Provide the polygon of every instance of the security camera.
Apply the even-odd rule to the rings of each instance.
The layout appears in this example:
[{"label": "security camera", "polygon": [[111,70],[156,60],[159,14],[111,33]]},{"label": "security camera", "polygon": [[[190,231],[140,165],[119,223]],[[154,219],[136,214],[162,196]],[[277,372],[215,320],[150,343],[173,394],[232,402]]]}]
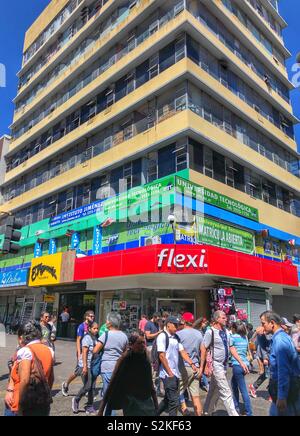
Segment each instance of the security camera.
[{"label": "security camera", "polygon": [[168,219],[169,224],[174,224],[175,220],[175,216],[174,215],[170,215],[169,214]]}]

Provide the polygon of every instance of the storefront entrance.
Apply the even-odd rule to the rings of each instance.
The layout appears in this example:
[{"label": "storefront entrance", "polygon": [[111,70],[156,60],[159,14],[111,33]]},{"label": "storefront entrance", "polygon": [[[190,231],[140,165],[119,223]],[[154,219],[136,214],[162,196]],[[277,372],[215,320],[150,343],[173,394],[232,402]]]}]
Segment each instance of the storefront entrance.
[{"label": "storefront entrance", "polygon": [[189,312],[195,314],[196,312],[196,300],[194,299],[167,299],[169,300],[157,298],[156,301],[156,310],[157,312],[161,312],[165,311],[169,313],[170,314],[182,314],[186,312]]},{"label": "storefront entrance", "polygon": [[96,306],[97,296],[96,292],[90,292],[86,291],[85,293],[68,293],[60,294],[59,305],[59,316],[62,312],[64,307],[67,306],[69,309],[70,319],[68,323],[67,328],[63,328],[62,323],[58,316],[58,327],[57,336],[61,338],[68,339],[75,339],[78,326],[83,322],[84,313],[89,310],[93,310],[96,314]]}]

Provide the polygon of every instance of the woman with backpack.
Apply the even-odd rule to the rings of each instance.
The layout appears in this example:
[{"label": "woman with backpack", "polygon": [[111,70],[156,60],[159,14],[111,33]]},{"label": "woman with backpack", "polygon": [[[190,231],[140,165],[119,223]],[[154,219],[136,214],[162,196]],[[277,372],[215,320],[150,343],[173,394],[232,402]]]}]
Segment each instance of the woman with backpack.
[{"label": "woman with backpack", "polygon": [[51,391],[54,380],[53,365],[54,367],[53,355],[53,351],[41,342],[42,335],[40,326],[32,322],[28,323],[20,327],[18,331],[18,340],[20,348],[15,361],[13,365],[5,398],[5,403],[13,415],[24,416],[48,416],[50,413],[50,406],[52,402]]},{"label": "woman with backpack", "polygon": [[93,356],[93,350],[97,342],[97,338],[99,327],[96,322],[92,322],[88,328],[88,334],[83,337],[82,344],[82,354],[79,359],[78,365],[80,370],[83,384],[83,386],[78,393],[72,400],[72,407],[73,413],[77,414],[79,411],[79,404],[81,399],[88,393],[88,403],[86,409],[86,414],[90,415],[96,413],[93,407],[94,389],[94,385],[96,380],[93,376],[91,369]]},{"label": "woman with backpack", "polygon": [[152,370],[150,361],[146,349],[145,335],[141,332],[132,334],[129,338],[129,347],[119,359],[116,366],[111,380],[100,407],[99,416],[103,416],[104,411],[107,405],[113,410],[122,409],[124,416],[156,416],[158,405],[156,394],[152,379]]}]

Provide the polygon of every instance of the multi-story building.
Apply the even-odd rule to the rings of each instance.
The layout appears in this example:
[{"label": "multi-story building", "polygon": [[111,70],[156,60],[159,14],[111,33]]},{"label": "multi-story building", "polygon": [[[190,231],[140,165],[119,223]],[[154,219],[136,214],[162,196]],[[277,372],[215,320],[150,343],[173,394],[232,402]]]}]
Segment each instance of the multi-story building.
[{"label": "multi-story building", "polygon": [[[272,304],[289,316],[300,303],[297,270],[300,246],[300,166],[293,126],[297,121],[290,102],[291,83],[284,63],[290,54],[284,43],[282,31],[287,25],[279,13],[277,0],[53,0],[26,33],[13,122],[11,126],[12,138],[6,158],[7,167],[2,189],[4,198],[3,211],[10,211],[24,220],[22,249],[17,256],[4,256],[0,262],[1,274],[15,274],[14,291],[18,316],[23,319],[52,301],[55,311],[68,304],[78,321],[86,307],[95,306],[103,322],[108,309],[122,310],[127,323],[133,328],[140,313],[163,309],[174,311],[189,310],[201,315],[209,313],[209,298],[220,296],[214,289],[233,288],[236,306],[247,311],[250,320],[256,323],[259,312]],[[147,199],[147,207],[164,212],[166,191],[172,192],[170,203],[177,222],[170,224],[163,212],[150,224],[146,218],[139,223],[113,223],[110,215],[123,210],[124,189],[134,196],[140,186],[148,189],[138,200]],[[54,274],[47,278],[37,265],[45,263],[58,271],[65,253],[77,253],[76,260],[67,257],[73,275],[63,279]],[[183,199],[193,219],[188,222],[177,217],[175,211]],[[9,315],[16,310],[4,299],[11,295],[12,287],[6,284],[1,297]],[[18,282],[18,272],[31,268],[29,281],[25,287]],[[154,192],[156,202],[149,204],[149,194]],[[196,261],[197,253],[209,259]]]},{"label": "multi-story building", "polygon": [[[10,137],[7,135],[3,135],[0,139],[0,186],[1,186],[5,179],[6,168],[5,155],[7,154],[9,146]],[[2,204],[4,200],[0,192],[0,204]]]}]

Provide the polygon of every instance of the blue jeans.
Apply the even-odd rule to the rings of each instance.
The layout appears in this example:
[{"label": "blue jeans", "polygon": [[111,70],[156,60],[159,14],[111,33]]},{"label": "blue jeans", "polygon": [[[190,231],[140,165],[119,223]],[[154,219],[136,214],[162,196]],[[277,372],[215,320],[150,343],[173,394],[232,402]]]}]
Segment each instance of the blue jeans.
[{"label": "blue jeans", "polygon": [[275,403],[273,402],[270,408],[269,416],[300,416],[300,394],[298,400],[296,403],[292,404],[289,404],[287,410],[284,412],[283,413],[279,412],[277,408]]},{"label": "blue jeans", "polygon": [[[105,373],[101,373],[101,375],[103,382],[103,397],[104,397],[107,390],[112,376],[112,372],[107,372]],[[105,416],[114,416],[116,415],[115,410],[114,412],[108,404],[105,410]]]},{"label": "blue jeans", "polygon": [[245,405],[246,415],[251,417],[253,413],[251,403],[246,384],[245,379],[245,375],[244,371],[240,365],[233,365],[233,375],[231,383],[232,387],[233,394],[233,398],[236,410],[239,412],[239,393],[240,391]]},{"label": "blue jeans", "polygon": [[5,403],[5,407],[4,416],[7,416],[5,417],[9,416],[14,417],[12,416],[17,416],[19,415],[15,412],[11,411],[11,410]]}]

